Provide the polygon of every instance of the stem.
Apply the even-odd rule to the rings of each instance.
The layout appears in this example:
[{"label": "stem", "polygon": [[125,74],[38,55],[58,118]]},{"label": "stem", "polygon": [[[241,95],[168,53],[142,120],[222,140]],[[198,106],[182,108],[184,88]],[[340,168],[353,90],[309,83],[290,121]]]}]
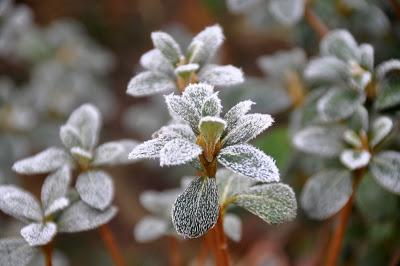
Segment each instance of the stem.
[{"label": "stem", "polygon": [[321,40],[329,31],[328,27],[324,24],[311,8],[308,3],[305,7],[304,16],[308,24],[318,35]]},{"label": "stem", "polygon": [[212,243],[210,238],[210,234],[206,234],[203,238],[201,246],[201,249],[196,259],[196,265],[199,266],[203,266],[205,265],[208,253],[208,252],[212,246]]},{"label": "stem", "polygon": [[125,266],[126,264],[117,244],[114,237],[112,232],[107,223],[99,227],[99,232],[106,247],[108,251],[112,258],[113,262],[115,266]]},{"label": "stem", "polygon": [[171,236],[169,237],[170,253],[170,265],[173,266],[180,266],[181,264],[181,256],[179,250],[178,240],[175,237]]},{"label": "stem", "polygon": [[229,266],[230,264],[230,260],[228,252],[228,246],[227,239],[224,232],[223,223],[223,210],[220,209],[218,219],[216,224],[214,228],[216,243],[216,253],[218,258],[217,259],[217,266]]},{"label": "stem", "polygon": [[51,242],[46,245],[42,247],[42,249],[45,259],[45,266],[52,266],[52,258],[53,246]]}]

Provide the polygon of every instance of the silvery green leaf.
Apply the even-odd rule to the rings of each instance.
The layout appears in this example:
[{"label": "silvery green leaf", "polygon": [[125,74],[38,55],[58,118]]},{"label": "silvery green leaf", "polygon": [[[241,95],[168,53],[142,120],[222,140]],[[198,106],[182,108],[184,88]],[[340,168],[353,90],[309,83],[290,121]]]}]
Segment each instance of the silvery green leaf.
[{"label": "silvery green leaf", "polygon": [[97,145],[98,139],[102,121],[101,115],[98,109],[94,105],[90,104],[83,104],[78,108],[73,111],[68,120],[66,124],[75,128],[79,133],[80,139],[82,143],[82,148],[90,150]]},{"label": "silvery green leaf", "polygon": [[[98,165],[100,160],[100,156],[96,154],[101,151],[100,148],[104,151],[104,150],[109,148],[108,145],[112,146],[114,143],[121,147],[118,154],[113,154],[116,156],[112,156],[113,160],[103,160],[102,165],[115,165],[126,164],[131,163],[131,161],[128,157],[128,155],[138,144],[138,142],[134,140],[126,139],[121,139],[121,140],[105,143],[101,145],[96,149],[94,157],[94,162],[93,160],[92,165]],[[103,156],[105,155],[104,153]]]},{"label": "silvery green leaf", "polygon": [[12,169],[16,172],[20,174],[38,174],[51,172],[63,166],[68,165],[72,166],[73,164],[72,159],[66,151],[60,148],[55,147],[51,147],[33,156],[18,161],[13,165]]},{"label": "silvery green leaf", "polygon": [[45,209],[44,216],[47,217],[60,211],[68,207],[70,203],[70,200],[66,197],[61,197],[55,200]]},{"label": "silvery green leaf", "polygon": [[371,157],[371,155],[368,151],[362,150],[361,151],[350,149],[346,149],[341,153],[340,158],[340,160],[348,169],[353,170],[359,169],[368,165],[370,161]]},{"label": "silvery green leaf", "polygon": [[269,8],[272,15],[281,23],[287,25],[292,25],[296,23],[302,18],[304,11],[304,4],[305,6],[304,0],[272,0],[270,1],[269,2]]},{"label": "silvery green leaf", "polygon": [[42,246],[50,242],[56,234],[57,232],[57,226],[55,223],[51,222],[48,222],[44,223],[32,223],[26,226],[21,229],[21,236],[27,241],[30,246]]},{"label": "silvery green leaf", "polygon": [[270,115],[266,114],[248,114],[243,116],[237,121],[236,125],[232,130],[227,133],[222,142],[226,145],[231,145],[243,143],[247,142],[254,138],[265,130],[273,124],[274,120]]},{"label": "silvery green leaf", "polygon": [[196,177],[184,191],[176,200],[173,206],[172,213],[172,218],[173,224],[178,234],[186,238],[195,238],[203,235],[214,226],[217,221],[219,209],[218,200],[218,192],[215,178],[201,177]]},{"label": "silvery green leaf", "polygon": [[177,64],[180,60],[182,56],[182,53],[178,43],[168,34],[164,32],[152,32],[151,36],[153,44],[164,56],[167,59],[173,64]]},{"label": "silvery green leaf", "polygon": [[263,182],[278,182],[280,179],[279,175],[279,171],[276,165],[274,160],[263,152],[254,147],[250,145],[244,144],[240,144],[226,147],[221,150],[218,156],[218,160],[222,165],[236,173],[251,177]]},{"label": "silvery green leaf", "polygon": [[174,73],[177,75],[184,76],[189,74],[193,72],[197,72],[198,68],[199,70],[199,66],[198,64],[190,63],[189,64],[181,65],[175,68]]},{"label": "silvery green leaf", "polygon": [[256,104],[255,103],[249,100],[244,101],[240,102],[234,106],[225,114],[224,119],[227,123],[227,129],[228,133],[230,131],[237,126],[239,120],[247,113],[251,110],[252,105]]},{"label": "silvery green leaf", "polygon": [[371,71],[374,69],[374,49],[372,45],[368,44],[362,44],[359,46],[360,58],[360,65],[364,68]]},{"label": "silvery green leaf", "polygon": [[39,203],[32,194],[15,186],[11,185],[4,185],[0,187],[0,210],[7,214],[12,216],[23,221],[27,220],[42,221],[42,211]]},{"label": "silvery green leaf", "polygon": [[197,83],[195,84],[190,84],[186,87],[184,92],[183,92],[182,96],[186,101],[190,102],[194,105],[195,109],[200,111],[206,98],[207,98],[213,94],[214,89],[211,85],[203,83]]},{"label": "silvery green leaf", "polygon": [[228,213],[224,215],[223,225],[224,227],[224,231],[227,236],[227,237],[236,242],[238,242],[241,240],[242,232],[242,223],[239,217],[238,216],[233,214]]},{"label": "silvery green leaf", "polygon": [[82,201],[78,201],[70,207],[64,211],[62,213],[58,220],[58,232],[64,232],[71,233],[91,230],[109,222],[117,213],[117,207],[111,206],[103,211],[92,208],[88,205]]},{"label": "silvery green leaf", "polygon": [[30,264],[30,263],[39,251],[37,248],[29,246],[26,241],[21,238],[10,238],[6,239],[0,239],[0,265],[5,266],[26,266]]},{"label": "silvery green leaf", "polygon": [[219,48],[223,44],[224,36],[221,27],[217,25],[207,27],[193,38],[193,40],[189,47],[193,47],[193,43],[202,42],[201,51],[197,51],[197,56],[191,56],[190,61],[192,63],[197,63],[201,66],[210,60],[215,54]]},{"label": "silvery green leaf", "polygon": [[344,119],[350,117],[355,111],[360,104],[365,100],[365,96],[361,93],[356,90],[348,89],[334,88],[330,88],[327,93],[320,98],[317,104],[317,109],[321,116],[323,120],[328,121],[336,121]]},{"label": "silvery green leaf", "polygon": [[376,68],[376,76],[378,80],[383,80],[387,74],[391,72],[392,71],[399,71],[400,69],[400,60],[396,59],[392,59],[379,64]]},{"label": "silvery green leaf", "polygon": [[343,137],[344,141],[356,148],[361,147],[362,145],[360,137],[352,130],[348,129],[343,133]]},{"label": "silvery green leaf", "polygon": [[165,95],[165,99],[170,113],[172,117],[176,117],[176,116],[181,119],[188,123],[190,125],[194,132],[197,132],[198,129],[197,129],[200,118],[200,115],[199,110],[196,109],[194,104],[183,97],[178,96],[171,94],[166,96]]},{"label": "silvery green leaf", "polygon": [[142,243],[150,242],[159,238],[166,234],[168,229],[168,224],[162,219],[150,216],[142,218],[135,226],[134,231],[134,236],[136,241]]},{"label": "silvery green leaf", "polygon": [[70,152],[73,158],[77,160],[79,162],[83,161],[88,162],[92,160],[93,159],[93,155],[90,151],[80,147],[72,147],[70,150]]},{"label": "silvery green leaf", "polygon": [[198,62],[204,62],[208,59],[208,55],[207,51],[204,50],[204,45],[203,41],[197,40],[196,41],[192,41],[188,47],[186,55],[189,63]]},{"label": "silvery green leaf", "polygon": [[325,219],[333,215],[343,208],[349,199],[352,193],[352,188],[351,173],[346,170],[333,169],[331,170],[326,170],[311,177],[304,186],[301,196],[301,203],[302,207],[310,217],[320,220]]},{"label": "silvery green leaf", "polygon": [[255,7],[257,7],[258,4],[264,0],[228,0],[226,1],[228,9],[233,12],[242,13],[247,10],[252,9]]},{"label": "silvery green leaf", "polygon": [[181,189],[171,189],[169,190],[165,190],[161,192],[155,191],[146,191],[140,194],[139,201],[142,206],[150,212],[159,217],[170,219],[172,206],[177,197],[182,193]]},{"label": "silvery green leaf", "polygon": [[262,56],[257,59],[257,64],[262,71],[267,75],[273,76],[273,77],[281,80],[285,79],[288,71],[297,71],[301,70],[304,66],[306,62],[306,55],[304,51],[300,48],[295,48],[291,50],[279,51],[271,55]]},{"label": "silvery green leaf", "polygon": [[370,166],[370,170],[377,183],[389,191],[394,192],[392,193],[400,194],[400,153],[395,151],[385,151],[378,154],[373,157]]},{"label": "silvery green leaf", "polygon": [[196,137],[189,125],[183,124],[169,124],[171,125],[164,126],[152,135],[153,138],[162,137],[170,139],[179,138],[183,138],[189,141],[194,142],[196,141]]},{"label": "silvery green leaf", "polygon": [[349,121],[349,128],[350,128],[355,131],[358,132],[361,130],[368,132],[369,128],[369,116],[368,112],[364,106],[363,105],[359,105],[352,116]]},{"label": "silvery green leaf", "polygon": [[147,158],[150,159],[159,158],[161,149],[165,146],[165,144],[171,140],[170,138],[166,138],[160,137],[150,140],[146,141],[143,143],[138,145],[129,153],[128,158],[131,160],[143,159]]},{"label": "silvery green leaf", "polygon": [[93,170],[79,174],[76,184],[76,188],[82,200],[90,206],[100,210],[104,210],[109,207],[113,199],[114,195],[114,185],[111,177],[104,171],[99,171]]},{"label": "silvery green leaf", "polygon": [[42,186],[41,195],[41,200],[43,208],[47,211],[47,210],[53,203],[59,199],[64,197],[67,193],[71,182],[71,170],[69,167],[65,166],[48,176],[45,180]]},{"label": "silvery green leaf", "polygon": [[[101,165],[111,165],[116,162],[117,162],[121,155],[125,150],[123,144],[117,141],[111,141],[113,142],[108,142],[101,145],[97,147],[94,153],[94,157],[92,163],[92,165],[96,166]],[[128,154],[126,152],[126,158]]]},{"label": "silvery green leaf", "polygon": [[79,146],[78,147],[83,145],[81,140],[80,137],[79,131],[74,127],[67,124],[60,127],[60,133],[59,131],[60,138],[65,147],[70,148],[77,146]]},{"label": "silvery green leaf", "polygon": [[375,101],[375,105],[378,110],[381,110],[399,105],[400,103],[400,89],[399,83],[400,77],[399,73],[400,69],[400,60],[393,59],[382,63],[378,66],[376,71],[376,75],[378,82],[378,86],[379,92]]},{"label": "silvery green leaf", "polygon": [[203,117],[208,116],[220,117],[219,116],[222,110],[222,107],[220,98],[218,96],[218,92],[215,93],[205,99],[201,109],[201,114]]},{"label": "silvery green leaf", "polygon": [[176,86],[175,82],[169,77],[163,73],[154,71],[146,71],[141,73],[140,73],[135,76],[129,81],[127,89],[127,94],[134,96],[145,96],[152,95],[160,93],[163,93],[175,90]]},{"label": "silvery green leaf", "polygon": [[295,218],[297,210],[297,204],[295,195],[292,189],[287,185],[280,183],[273,184],[265,184],[253,187],[241,194],[237,196],[236,204],[244,208],[262,219],[269,224],[276,224],[292,220]]},{"label": "silvery green leaf", "polygon": [[233,197],[248,189],[253,185],[257,184],[257,180],[243,175],[237,174],[233,172],[223,168],[218,170],[216,176],[217,183],[218,187],[220,201],[220,205],[226,204],[226,202],[230,201]]},{"label": "silvery green leaf", "polygon": [[194,143],[183,139],[178,138],[170,141],[161,149],[160,154],[160,166],[168,166],[179,165],[187,163],[191,161],[195,158],[202,153],[201,147]]},{"label": "silvery green leaf", "polygon": [[341,140],[343,132],[341,128],[333,127],[311,126],[303,129],[296,133],[293,139],[293,143],[296,148],[304,152],[308,153],[322,156],[327,157],[333,157],[339,155],[343,148],[343,144]]},{"label": "silvery green leaf", "polygon": [[327,82],[341,83],[346,84],[347,80],[348,80],[347,65],[342,61],[337,58],[332,56],[327,56],[329,57],[324,57],[312,59],[307,66],[304,71],[304,77],[312,83]]},{"label": "silvery green leaf", "polygon": [[222,66],[210,64],[208,64],[200,71],[198,75],[198,79],[203,82],[214,85],[215,86],[224,87],[237,85],[244,82],[244,78],[242,70],[238,68],[231,65],[226,65]]},{"label": "silvery green leaf", "polygon": [[359,60],[359,52],[357,43],[352,35],[346,30],[338,29],[339,30],[334,30],[328,33],[322,40],[320,44],[320,53],[326,56],[334,56],[340,59],[345,61],[350,60],[355,60],[357,63]]},{"label": "silvery green leaf", "polygon": [[370,144],[373,148],[374,147],[382,141],[391,131],[393,126],[393,122],[390,118],[385,116],[381,116],[374,120],[372,124],[370,139]]},{"label": "silvery green leaf", "polygon": [[141,66],[148,70],[156,72],[159,72],[167,74],[169,73],[173,73],[174,70],[172,65],[171,64],[163,55],[158,49],[152,49],[141,56],[140,61]]},{"label": "silvery green leaf", "polygon": [[217,117],[208,116],[201,118],[199,125],[199,130],[202,136],[205,138],[206,142],[212,142],[212,144],[214,144],[218,141],[224,130],[226,126],[226,125],[225,121]]}]

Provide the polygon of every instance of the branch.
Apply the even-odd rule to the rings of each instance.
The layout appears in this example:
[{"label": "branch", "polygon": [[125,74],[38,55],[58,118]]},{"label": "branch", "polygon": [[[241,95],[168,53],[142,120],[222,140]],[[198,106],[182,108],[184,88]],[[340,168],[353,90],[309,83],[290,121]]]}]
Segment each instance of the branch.
[{"label": "branch", "polygon": [[320,39],[321,39],[329,32],[329,28],[325,25],[315,13],[308,4],[306,4],[304,13],[305,19],[310,27],[317,33]]},{"label": "branch", "polygon": [[42,249],[45,259],[45,265],[48,266],[52,266],[52,255],[53,249],[53,245],[51,242],[46,245],[42,247]]},{"label": "branch", "polygon": [[99,232],[101,236],[103,241],[105,244],[108,251],[111,256],[115,266],[126,266],[126,264],[118,246],[114,238],[113,234],[108,225],[109,224],[105,224],[99,227]]}]

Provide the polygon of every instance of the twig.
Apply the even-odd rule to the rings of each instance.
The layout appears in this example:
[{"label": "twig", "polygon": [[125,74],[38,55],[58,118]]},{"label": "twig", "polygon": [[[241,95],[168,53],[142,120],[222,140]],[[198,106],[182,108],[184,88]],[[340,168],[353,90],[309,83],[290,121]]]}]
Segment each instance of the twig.
[{"label": "twig", "polygon": [[170,250],[170,265],[173,266],[179,266],[182,264],[181,261],[181,255],[179,251],[179,245],[178,241],[175,237],[171,236],[170,236],[168,240],[169,240]]},{"label": "twig", "polygon": [[395,13],[397,17],[400,17],[400,4],[395,0],[390,0],[390,3],[392,7],[393,8]]},{"label": "twig", "polygon": [[305,19],[310,27],[317,33],[320,39],[322,39],[329,31],[328,27],[327,27],[315,13],[308,4],[305,7],[304,15]]},{"label": "twig", "polygon": [[53,244],[51,242],[46,245],[42,247],[42,249],[45,259],[45,266],[52,266],[52,256],[53,248]]},{"label": "twig", "polygon": [[210,249],[212,249],[212,242],[210,239],[210,234],[206,234],[203,238],[202,240],[201,249],[196,259],[196,265],[199,266],[204,266],[206,262],[207,257]]},{"label": "twig", "polygon": [[108,224],[105,224],[100,227],[99,228],[99,232],[106,247],[112,259],[115,266],[125,266],[126,264],[122,255],[115,240],[112,232]]},{"label": "twig", "polygon": [[227,239],[224,232],[223,223],[223,212],[220,208],[219,215],[216,225],[214,227],[216,239],[216,249],[218,256],[217,265],[220,266],[229,266],[230,264],[230,260],[228,250],[228,246]]}]

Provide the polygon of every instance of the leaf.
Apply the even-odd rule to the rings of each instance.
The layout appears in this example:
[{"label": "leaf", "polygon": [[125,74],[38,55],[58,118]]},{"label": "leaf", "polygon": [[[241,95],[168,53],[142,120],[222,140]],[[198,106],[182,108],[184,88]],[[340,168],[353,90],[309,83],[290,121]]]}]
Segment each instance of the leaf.
[{"label": "leaf", "polygon": [[66,165],[73,166],[73,162],[72,159],[67,152],[60,148],[55,147],[51,147],[33,156],[18,161],[13,165],[12,170],[20,174],[39,174],[51,172],[56,170]]},{"label": "leaf", "polygon": [[146,71],[141,73],[140,73],[135,76],[129,81],[126,93],[132,96],[136,96],[136,97],[153,95],[155,94],[169,92],[175,90],[176,86],[175,82],[168,76],[163,73],[154,71]]},{"label": "leaf", "polygon": [[198,125],[200,120],[200,115],[199,110],[196,109],[194,104],[183,97],[178,96],[171,94],[167,96],[165,96],[165,98],[168,108],[168,109],[172,117],[178,117],[178,118],[183,120],[189,124],[195,133],[197,133],[198,129]]},{"label": "leaf", "polygon": [[190,64],[180,65],[174,69],[174,73],[182,77],[190,77],[190,74],[197,71],[199,69],[199,65],[198,64],[188,63]]},{"label": "leaf", "polygon": [[247,142],[254,138],[265,130],[272,125],[274,121],[272,117],[267,114],[248,114],[241,117],[234,128],[229,132],[227,134],[222,141],[226,145],[233,145]]},{"label": "leaf", "polygon": [[287,72],[296,72],[302,70],[306,62],[306,55],[303,49],[299,48],[292,48],[294,49],[275,52],[274,54],[262,56],[257,59],[257,64],[261,71],[262,71],[268,76],[272,76],[283,81],[287,78]]},{"label": "leaf", "polygon": [[172,213],[172,222],[178,234],[186,238],[195,238],[203,235],[214,226],[217,221],[219,209],[218,200],[218,192],[215,178],[201,177],[196,177],[184,191],[176,200],[173,206]]},{"label": "leaf", "polygon": [[220,163],[224,166],[236,173],[251,177],[263,182],[278,182],[280,178],[279,175],[279,171],[276,165],[274,160],[261,151],[254,147],[246,144],[237,145],[229,146],[221,150],[217,158]]},{"label": "leaf", "polygon": [[124,147],[119,142],[115,141],[111,142],[108,142],[101,145],[97,147],[95,151],[93,160],[91,164],[94,166],[103,165],[109,165],[114,163],[124,151]]},{"label": "leaf", "polygon": [[172,139],[168,138],[159,137],[151,140],[146,141],[143,143],[138,145],[129,153],[128,157],[130,160],[145,159],[145,158],[152,159],[157,158],[160,156],[160,152],[163,147]]},{"label": "leaf", "polygon": [[346,84],[348,80],[349,76],[347,69],[347,65],[342,61],[335,57],[329,56],[331,57],[324,57],[312,59],[306,67],[304,71],[304,75],[305,79],[312,83],[325,83],[323,82],[338,84]]},{"label": "leaf", "polygon": [[207,116],[203,117],[200,121],[199,128],[200,134],[204,137],[205,141],[211,145],[215,145],[219,140],[226,126],[226,125],[225,121],[217,117]]},{"label": "leaf", "polygon": [[340,59],[345,61],[352,60],[359,61],[359,53],[358,46],[353,36],[346,30],[340,29],[334,30],[329,32],[322,40],[320,44],[320,54],[327,56],[334,56]]},{"label": "leaf", "polygon": [[161,138],[165,138],[171,140],[175,138],[182,138],[187,140],[191,142],[195,142],[196,141],[196,137],[190,126],[189,126],[185,124],[169,124],[171,125],[164,126],[159,130],[152,135],[152,137]]},{"label": "leaf", "polygon": [[83,173],[79,175],[76,184],[76,188],[82,200],[90,206],[100,210],[104,210],[108,208],[113,200],[114,194],[114,185],[112,180],[110,176],[106,172],[102,171],[92,170]]},{"label": "leaf", "polygon": [[359,136],[352,130],[349,129],[344,132],[343,137],[344,141],[356,148],[358,148],[362,146],[361,140]]},{"label": "leaf", "polygon": [[311,126],[301,130],[294,136],[293,141],[294,146],[298,149],[304,152],[312,154],[319,155],[326,157],[334,157],[340,154],[343,148],[343,145],[341,140],[342,136],[342,128],[334,127]]},{"label": "leaf", "polygon": [[197,63],[201,66],[210,60],[215,54],[219,48],[223,44],[224,36],[221,27],[218,25],[214,25],[205,28],[205,29],[194,37],[191,44],[190,43],[188,51],[192,50],[190,48],[194,46],[194,44],[201,42],[202,46],[198,48],[197,53],[193,53],[189,58],[191,63]]},{"label": "leaf", "polygon": [[236,204],[244,208],[262,219],[269,224],[278,224],[287,221],[293,220],[296,216],[297,206],[295,195],[292,189],[287,185],[279,183],[274,184],[265,184],[253,187],[242,194],[239,194],[236,199]]},{"label": "leaf", "polygon": [[182,53],[178,43],[168,34],[164,32],[152,32],[151,36],[153,44],[164,56],[167,59],[173,64],[177,64],[180,60],[182,56]]},{"label": "leaf", "polygon": [[70,148],[77,146],[79,147],[83,145],[80,136],[79,132],[76,128],[69,125],[64,125],[60,127],[60,133],[59,131],[60,137],[60,138],[65,147]]},{"label": "leaf", "polygon": [[218,96],[218,92],[217,92],[205,99],[201,109],[201,114],[203,117],[208,116],[214,116],[219,117],[220,113],[221,113],[222,109],[221,101]]},{"label": "leaf", "polygon": [[224,231],[227,236],[227,237],[236,242],[240,242],[242,235],[242,223],[239,217],[238,216],[233,214],[227,213],[224,217],[223,223]]},{"label": "leaf", "polygon": [[234,173],[224,168],[217,171],[216,177],[218,188],[220,199],[220,205],[226,205],[234,197],[244,191],[248,190],[251,186],[256,184],[257,180],[246,176]]},{"label": "leaf", "polygon": [[393,126],[393,122],[390,118],[385,116],[380,116],[382,117],[379,117],[373,121],[372,126],[371,132],[370,141],[369,140],[371,146],[374,147],[384,140],[384,138],[388,136],[388,135],[391,131]]},{"label": "leaf", "polygon": [[195,84],[189,84],[185,89],[185,90],[182,95],[182,98],[187,101],[192,103],[196,110],[200,113],[201,110],[205,100],[210,96],[213,95],[214,89],[211,85],[203,83],[197,83]]},{"label": "leaf", "polygon": [[273,1],[269,1],[269,8],[271,12],[272,15],[281,23],[287,25],[292,25],[296,23],[302,18],[304,11],[304,6],[305,4],[303,0],[271,0]]},{"label": "leaf", "polygon": [[157,239],[161,237],[167,233],[168,225],[165,221],[159,218],[149,216],[141,219],[135,226],[134,232],[134,236],[136,241],[142,243],[150,242]]},{"label": "leaf", "polygon": [[88,162],[92,161],[93,157],[93,156],[92,152],[83,148],[79,147],[74,147],[70,149],[70,152],[73,158],[80,163],[83,162]]},{"label": "leaf", "polygon": [[330,170],[326,170],[311,177],[307,182],[304,187],[300,198],[301,206],[311,218],[322,220],[327,218],[333,215],[343,208],[349,199],[352,193],[352,185],[350,172],[346,170],[332,169]]},{"label": "leaf", "polygon": [[183,139],[178,138],[170,141],[161,149],[160,154],[160,166],[168,166],[179,165],[187,163],[195,158],[202,153],[201,147],[196,144]]},{"label": "leaf", "polygon": [[50,242],[56,234],[57,232],[57,226],[55,223],[51,222],[46,222],[45,224],[41,223],[32,223],[22,228],[21,233],[22,237],[27,241],[30,246],[41,246],[45,245]]},{"label": "leaf", "polygon": [[8,238],[6,239],[0,239],[0,265],[5,266],[25,266],[30,264],[30,263],[39,251],[39,250],[35,248],[28,245],[25,240],[18,238]]},{"label": "leaf", "polygon": [[165,190],[160,192],[156,191],[146,191],[141,194],[139,198],[139,201],[142,206],[154,215],[163,217],[170,220],[171,214],[172,206],[176,199],[181,193],[181,189],[171,189],[169,190]]},{"label": "leaf", "polygon": [[228,9],[233,12],[239,13],[243,13],[245,11],[253,9],[259,5],[262,0],[228,0],[226,1]]},{"label": "leaf", "polygon": [[355,131],[358,132],[361,130],[368,132],[369,128],[369,116],[368,112],[364,106],[363,105],[359,105],[352,116],[349,121],[349,128],[350,128]]},{"label": "leaf", "polygon": [[393,193],[400,194],[400,153],[395,151],[385,151],[380,153],[379,153],[373,157],[370,166],[370,170],[377,183],[387,190]]},{"label": "leaf", "polygon": [[166,74],[172,74],[174,70],[172,65],[164,56],[158,49],[152,49],[141,56],[140,61],[141,66],[148,70],[155,72],[160,72]]},{"label": "leaf", "polygon": [[370,71],[373,71],[374,69],[374,49],[372,45],[368,44],[362,44],[359,46],[360,58],[360,63],[361,67]]},{"label": "leaf", "polygon": [[70,200],[66,197],[63,197],[56,199],[54,202],[45,209],[44,216],[47,217],[60,211],[63,210],[69,206],[70,202]]},{"label": "leaf", "polygon": [[39,203],[32,194],[15,186],[11,185],[4,185],[0,187],[0,209],[5,213],[23,221],[29,220],[40,221],[42,220],[42,211]]},{"label": "leaf", "polygon": [[218,65],[208,64],[200,71],[198,75],[198,79],[202,82],[204,82],[215,86],[224,87],[232,86],[237,85],[244,82],[244,76],[242,70],[238,68],[231,65],[227,65],[221,66]]},{"label": "leaf", "polygon": [[82,201],[78,201],[71,206],[62,213],[58,220],[58,231],[70,233],[86,231],[94,229],[102,225],[107,223],[116,215],[117,211],[117,207],[111,206],[103,211],[92,208],[88,205]]},{"label": "leaf", "polygon": [[348,169],[352,170],[359,169],[368,165],[370,161],[371,157],[371,154],[367,151],[363,150],[359,151],[357,150],[347,149],[342,152],[340,156],[340,160]]},{"label": "leaf", "polygon": [[244,101],[240,102],[234,106],[225,114],[224,119],[226,121],[227,125],[227,130],[228,132],[232,130],[233,128],[237,126],[237,124],[242,117],[251,110],[252,105],[256,104],[255,103],[249,100]]},{"label": "leaf", "polygon": [[64,197],[67,193],[71,182],[71,170],[68,166],[64,166],[54,173],[48,176],[45,180],[42,186],[41,197],[42,206],[46,210],[57,200]]}]

